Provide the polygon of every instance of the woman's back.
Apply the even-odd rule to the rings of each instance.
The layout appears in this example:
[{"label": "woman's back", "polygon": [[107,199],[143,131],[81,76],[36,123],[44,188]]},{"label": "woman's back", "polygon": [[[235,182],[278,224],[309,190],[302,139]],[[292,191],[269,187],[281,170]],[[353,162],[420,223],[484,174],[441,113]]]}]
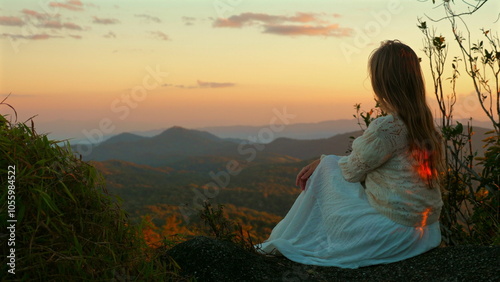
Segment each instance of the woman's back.
[{"label": "woman's back", "polygon": [[408,226],[423,226],[436,222],[439,217],[442,202],[438,182],[430,188],[423,173],[425,171],[412,155],[407,138],[407,130],[403,121],[395,115],[390,115],[374,120],[363,135],[356,139],[353,144],[353,153],[339,160],[339,165],[346,180],[352,182],[365,181],[366,193],[370,204],[381,213],[398,223]]}]

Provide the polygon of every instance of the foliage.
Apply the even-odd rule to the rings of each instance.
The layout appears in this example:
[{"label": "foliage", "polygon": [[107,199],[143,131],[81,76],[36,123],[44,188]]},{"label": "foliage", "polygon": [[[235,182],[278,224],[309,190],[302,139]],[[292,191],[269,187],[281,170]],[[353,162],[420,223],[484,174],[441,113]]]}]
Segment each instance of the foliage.
[{"label": "foliage", "polygon": [[205,224],[209,226],[211,234],[218,240],[227,241],[235,243],[244,249],[253,252],[255,251],[254,244],[252,238],[248,230],[245,235],[245,233],[240,223],[236,223],[228,219],[225,214],[223,210],[224,206],[220,204],[215,210],[209,200],[203,203],[203,208],[200,212],[200,217],[204,220]]},{"label": "foliage", "polygon": [[308,163],[307,160],[295,163],[261,163],[249,166],[242,170],[237,177],[232,177],[226,187],[217,189],[207,188],[206,184],[214,180],[207,173],[198,171],[187,171],[169,170],[161,171],[156,168],[148,167],[120,161],[97,162],[93,163],[105,176],[108,191],[123,198],[123,208],[130,213],[131,219],[136,222],[141,222],[141,216],[150,215],[149,220],[151,230],[158,234],[157,240],[181,240],[200,233],[206,227],[198,214],[198,210],[202,208],[204,199],[208,196],[213,196],[212,203],[215,207],[219,203],[224,204],[224,212],[231,219],[239,222],[245,230],[250,230],[255,242],[266,240],[272,229],[282,218],[287,212],[300,192],[300,188],[294,186],[294,179],[299,169]]},{"label": "foliage", "polygon": [[[353,114],[353,117],[357,119],[357,123],[360,127],[363,130],[367,128],[372,121],[378,117],[387,115],[387,113],[381,109],[379,104],[377,100],[376,103],[375,107],[369,110],[370,111],[365,111],[361,109],[361,104],[355,104],[354,107],[357,113]],[[363,123],[360,122],[362,121]]]},{"label": "foliage", "polygon": [[[500,223],[499,194],[500,173],[499,169],[500,157],[500,109],[499,102],[500,44],[498,36],[493,36],[489,30],[481,31],[485,39],[471,44],[469,31],[462,16],[472,14],[484,5],[488,0],[481,0],[476,3],[472,10],[463,13],[455,12],[450,1],[442,1],[447,16],[442,18],[450,21],[453,36],[461,51],[461,56],[454,56],[451,65],[451,76],[445,79],[443,76],[448,59],[448,45],[444,37],[428,27],[427,22],[420,20],[418,27],[424,35],[424,51],[426,56],[434,87],[433,91],[438,104],[441,116],[441,128],[445,153],[446,171],[442,171],[442,191],[444,204],[440,218],[443,240],[448,245],[471,244],[500,244]],[[494,130],[488,132],[491,136],[484,139],[485,154],[479,157],[472,147],[472,135],[475,133],[470,123],[466,126],[458,122],[453,123],[457,98],[455,85],[460,75],[460,66],[464,69],[466,74],[471,78],[471,83],[481,109],[489,119]],[[382,114],[371,115],[375,110],[362,111],[357,103],[355,117],[363,120],[367,127],[371,121]],[[467,32],[466,39],[460,32],[457,26],[457,20],[463,23]],[[452,90],[446,91],[442,83],[448,79]],[[488,49],[483,42],[488,44]],[[459,62],[464,62],[462,67]]]},{"label": "foliage", "polygon": [[[471,34],[463,17],[472,14],[484,5],[489,0],[481,0],[467,7],[467,12],[457,12],[458,6],[449,1],[443,1],[442,5],[446,16],[441,19],[449,21],[453,38],[461,53],[453,58],[451,65],[451,76],[445,79],[450,81],[451,91],[446,91],[443,86],[443,75],[447,62],[448,47],[442,35],[437,36],[434,30],[430,30],[425,21],[419,20],[419,28],[424,35],[424,51],[428,59],[434,86],[434,93],[439,105],[441,116],[441,127],[446,155],[447,171],[443,172],[443,197],[445,204],[442,214],[441,221],[444,241],[450,245],[471,243],[488,245],[500,243],[499,177],[500,143],[500,87],[499,83],[500,65],[500,42],[498,36],[492,34],[491,30],[482,30],[482,39],[473,44]],[[482,111],[491,122],[492,130],[484,141],[485,153],[482,157],[472,150],[471,137],[474,133],[471,123],[465,127],[459,123],[453,124],[457,99],[455,85],[460,76],[459,68],[470,78],[470,85],[475,94]]]},{"label": "foliage", "polygon": [[[15,185],[15,217],[16,221],[15,242],[15,254],[16,258],[15,275],[7,274],[7,257],[3,255],[1,271],[3,275],[12,275],[9,280],[65,281],[84,280],[167,280],[176,277],[174,264],[168,265],[157,259],[158,255],[146,245],[139,227],[130,223],[127,216],[117,203],[116,199],[108,194],[104,186],[103,178],[94,167],[74,156],[68,146],[58,146],[58,142],[50,140],[44,135],[37,134],[32,120],[30,127],[24,123],[14,123],[0,115],[0,182],[2,186]],[[6,231],[8,190],[2,188],[0,207],[0,223],[2,232]],[[15,166],[15,180],[7,178],[9,166]],[[7,254],[5,240],[2,239],[2,253]]]},{"label": "foliage", "polygon": [[[380,105],[377,100],[374,108],[372,108],[368,111],[362,110],[361,108],[361,104],[356,104],[355,103],[354,108],[356,112],[353,116],[357,121],[357,123],[361,130],[364,131],[369,126],[372,121],[381,116],[386,116],[387,112],[383,111],[380,107]],[[352,152],[352,141],[354,141],[356,137],[354,136],[350,136],[351,142],[350,146],[346,152],[348,154]]]}]

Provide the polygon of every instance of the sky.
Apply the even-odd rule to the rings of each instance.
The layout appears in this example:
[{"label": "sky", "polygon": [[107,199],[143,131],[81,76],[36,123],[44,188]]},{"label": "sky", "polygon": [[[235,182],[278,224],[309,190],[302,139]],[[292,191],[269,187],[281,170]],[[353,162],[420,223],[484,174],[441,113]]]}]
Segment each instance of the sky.
[{"label": "sky", "polygon": [[[140,1],[42,0],[1,0],[0,9],[0,99],[11,96],[5,101],[16,109],[19,122],[33,117],[38,131],[59,139],[118,134],[127,131],[145,131],[180,126],[190,128],[233,125],[266,125],[276,118],[278,112],[288,116],[287,123],[299,123],[352,118],[355,103],[360,103],[367,109],[375,103],[366,68],[369,55],[385,39],[398,39],[409,45],[423,58],[422,35],[417,26],[420,17],[451,41],[449,23],[445,21],[433,23],[425,16],[437,19],[444,15],[442,7],[426,0],[374,0],[356,1],[318,0],[302,1],[280,0],[144,0]],[[489,1],[481,10],[466,19],[472,32],[480,35],[480,28],[489,28],[498,33],[500,1]],[[458,86],[457,117],[485,120],[485,116],[473,101],[472,91],[464,76]],[[428,91],[433,89],[428,70],[424,67]],[[1,114],[14,114],[8,107],[0,106]],[[450,57],[459,54],[450,42]],[[428,93],[430,105],[435,109],[435,99]]]}]

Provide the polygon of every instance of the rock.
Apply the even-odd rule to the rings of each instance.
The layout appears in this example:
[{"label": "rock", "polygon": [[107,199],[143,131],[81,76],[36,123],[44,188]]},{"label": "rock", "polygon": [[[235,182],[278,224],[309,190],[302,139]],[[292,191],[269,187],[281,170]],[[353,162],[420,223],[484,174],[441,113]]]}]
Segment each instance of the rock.
[{"label": "rock", "polygon": [[198,281],[404,281],[500,281],[500,276],[498,270],[500,250],[500,246],[460,246],[437,248],[416,257],[395,263],[365,267],[357,269],[345,269],[334,267],[323,267],[299,264],[282,257],[270,257],[246,251],[232,243],[200,236],[179,244],[168,251],[166,255],[170,256],[178,263],[182,270],[182,275],[194,278]]},{"label": "rock", "polygon": [[182,274],[195,277],[199,281],[269,281],[277,270],[281,267],[283,272],[286,268],[268,263],[261,255],[249,252],[232,243],[208,238],[203,236],[200,236],[175,246],[167,252],[181,267]]}]

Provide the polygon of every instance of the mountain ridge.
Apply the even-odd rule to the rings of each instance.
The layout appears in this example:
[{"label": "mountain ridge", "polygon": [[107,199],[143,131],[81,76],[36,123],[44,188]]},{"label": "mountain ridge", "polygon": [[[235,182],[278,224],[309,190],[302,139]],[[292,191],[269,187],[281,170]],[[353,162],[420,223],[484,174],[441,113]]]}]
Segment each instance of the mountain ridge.
[{"label": "mountain ridge", "polygon": [[[304,140],[285,137],[279,137],[268,143],[262,143],[256,138],[251,141],[241,139],[238,143],[236,139],[229,140],[218,137],[211,133],[177,126],[172,127],[153,137],[142,137],[132,134],[120,134],[94,147],[91,153],[83,158],[90,160],[102,161],[106,160],[117,159],[155,167],[162,166],[171,166],[178,162],[184,161],[188,158],[198,158],[218,157],[221,165],[224,159],[245,162],[254,161],[257,156],[264,158],[270,154],[285,156],[302,160],[311,159],[324,154],[347,155],[353,138],[362,134],[361,130],[339,134],[326,138]],[[473,149],[481,155],[484,150],[482,141],[488,129],[475,127],[473,137]]]},{"label": "mountain ridge", "polygon": [[265,158],[276,159],[308,159],[325,154],[332,154],[345,155],[349,147],[351,135],[359,136],[361,131],[336,135],[326,138],[311,140],[300,140],[283,137],[278,138],[269,143],[262,143],[257,140],[250,141],[246,140],[241,141],[222,139],[208,132],[195,130],[177,126],[172,127],[153,137],[140,137],[136,135],[123,133],[116,136],[95,146],[90,154],[84,157],[87,160],[102,161],[114,159],[122,160],[150,166],[170,166],[175,163],[182,161],[189,157],[204,157],[211,156],[224,157],[244,162]]},{"label": "mountain ridge", "polygon": [[[273,132],[275,138],[284,137],[307,140],[331,137],[336,134],[340,134],[360,130],[357,119],[339,119],[337,120],[330,120],[315,122],[294,123],[286,125],[282,131],[278,132]],[[206,131],[222,139],[245,140],[250,136],[257,136],[260,130],[270,126],[264,124],[259,126],[247,125],[214,126],[192,127],[193,130]],[[81,136],[83,132],[77,128],[92,128],[93,124],[85,125],[81,123],[77,126],[68,127],[68,124],[75,124],[75,122],[65,122],[59,121],[46,124],[42,124],[43,132],[49,132],[53,139],[63,140],[68,139],[71,144],[89,144],[90,140]],[[125,132],[144,137],[153,137],[167,130],[169,128],[161,128],[150,130],[129,130]],[[490,121],[485,121],[473,120],[474,127],[491,128]],[[65,127],[64,136],[57,134],[57,126]],[[113,136],[104,134],[100,142],[104,142]],[[459,119],[458,121],[467,125],[468,119]],[[440,119],[435,119],[436,124],[440,123]],[[184,128],[190,128],[186,126],[180,126]]]},{"label": "mountain ridge", "polygon": [[127,142],[131,142],[143,139],[144,138],[148,138],[139,135],[127,132],[125,132],[115,135],[104,141],[102,143],[112,144],[113,143]]}]

